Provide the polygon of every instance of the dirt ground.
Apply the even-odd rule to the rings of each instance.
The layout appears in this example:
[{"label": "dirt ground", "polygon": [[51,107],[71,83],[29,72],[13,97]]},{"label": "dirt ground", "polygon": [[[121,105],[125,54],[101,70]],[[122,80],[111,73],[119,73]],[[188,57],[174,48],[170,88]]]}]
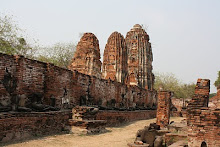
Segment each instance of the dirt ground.
[{"label": "dirt ground", "polygon": [[[56,135],[40,138],[35,138],[34,140],[30,140],[20,143],[13,144],[6,146],[9,147],[127,147],[127,143],[130,143],[134,141],[136,132],[140,129],[142,129],[147,125],[156,121],[156,119],[151,119],[147,120],[143,120],[137,121],[118,127],[110,127],[106,129],[110,131],[109,132],[101,134],[95,135],[88,135],[90,136],[84,135],[79,135],[77,136],[73,134]],[[171,118],[171,121],[179,122],[184,118],[177,117],[175,118]]]}]

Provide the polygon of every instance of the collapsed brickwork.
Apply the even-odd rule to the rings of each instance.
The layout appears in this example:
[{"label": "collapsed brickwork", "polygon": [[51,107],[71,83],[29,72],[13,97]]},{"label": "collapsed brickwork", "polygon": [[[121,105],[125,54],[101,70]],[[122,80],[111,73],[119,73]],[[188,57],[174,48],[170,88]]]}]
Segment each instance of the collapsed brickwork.
[{"label": "collapsed brickwork", "polygon": [[189,101],[192,99],[190,98],[177,98],[173,97],[171,100],[171,116],[178,117],[186,117],[186,112],[187,114],[186,110],[186,106],[187,108]]},{"label": "collapsed brickwork", "polygon": [[124,83],[125,78],[127,74],[127,49],[124,38],[121,34],[117,32],[113,32],[108,39],[107,43],[105,47],[103,58],[102,74],[102,78],[107,79],[116,80],[116,81]]},{"label": "collapsed brickwork", "polygon": [[125,41],[126,40],[128,59],[128,72],[127,83],[131,85],[136,85],[143,88],[151,90],[153,89],[154,79],[154,75],[152,72],[152,64],[153,58],[151,44],[149,41],[149,36],[145,31],[140,25],[137,24],[133,26],[133,28],[127,33]]},{"label": "collapsed brickwork", "polygon": [[80,72],[88,75],[95,76],[100,78],[101,76],[101,66],[100,55],[99,42],[95,35],[92,33],[84,33],[77,45],[76,50],[74,54],[74,57],[70,66],[69,67],[70,70],[76,70]]},{"label": "collapsed brickwork", "polygon": [[203,145],[205,145],[209,147],[215,147],[220,146],[220,110],[218,109],[214,109],[214,110],[209,107],[208,106],[209,98],[210,84],[210,80],[206,79],[198,79],[195,90],[195,94],[192,99],[187,108],[187,112],[188,112],[187,116],[188,134],[188,143],[189,147],[199,147]]},{"label": "collapsed brickwork", "polygon": [[172,92],[166,91],[159,91],[158,94],[158,99],[157,110],[157,114],[156,118],[157,118],[156,124],[160,126],[162,128],[164,128],[168,126],[169,124],[170,116],[170,112],[171,102]]}]

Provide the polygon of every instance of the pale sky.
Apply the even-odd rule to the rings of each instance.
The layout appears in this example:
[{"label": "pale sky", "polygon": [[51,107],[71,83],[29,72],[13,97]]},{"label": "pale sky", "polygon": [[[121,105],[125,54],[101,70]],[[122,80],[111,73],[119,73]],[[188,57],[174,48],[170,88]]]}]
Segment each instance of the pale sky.
[{"label": "pale sky", "polygon": [[13,15],[20,28],[25,29],[27,34],[31,37],[37,39],[41,45],[51,45],[57,42],[72,42],[77,43],[79,40],[79,33],[90,32],[95,34],[99,40],[101,53],[101,57],[108,38],[112,32],[117,31],[124,35],[131,29],[134,24],[143,24],[147,29],[152,45],[154,59],[153,66],[155,72],[170,72],[174,74],[185,83],[191,82],[196,83],[198,78],[206,78],[211,80],[211,92],[217,92],[213,84],[217,77],[217,73],[220,69],[220,0],[144,0],[60,0],[0,0],[0,13]]}]

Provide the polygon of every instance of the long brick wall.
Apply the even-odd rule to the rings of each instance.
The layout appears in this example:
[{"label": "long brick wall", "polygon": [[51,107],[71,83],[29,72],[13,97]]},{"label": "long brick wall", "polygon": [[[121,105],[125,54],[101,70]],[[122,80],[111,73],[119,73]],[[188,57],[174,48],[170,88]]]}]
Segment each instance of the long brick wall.
[{"label": "long brick wall", "polygon": [[[26,105],[19,102],[19,98],[22,97],[28,99],[29,95],[33,93],[38,93],[43,94],[44,98],[43,99],[44,104],[51,105],[54,103],[53,99],[55,99],[55,106],[61,108],[71,108],[75,105],[83,104],[92,105],[99,105],[107,107],[129,108],[130,107],[151,107],[156,104],[156,92],[140,88],[136,86],[127,86],[121,83],[116,82],[109,80],[105,80],[83,74],[76,71],[71,71],[66,69],[60,68],[51,64],[41,62],[34,60],[27,59],[22,56],[15,56],[3,54],[0,54],[0,104],[7,105],[11,103],[15,103],[15,105],[20,105],[24,106]],[[4,82],[6,79],[6,73],[11,75],[10,81],[9,88],[5,87]],[[13,102],[13,97],[16,97],[17,101]]]},{"label": "long brick wall", "polygon": [[124,123],[138,120],[151,119],[156,117],[156,110],[145,110],[129,111],[113,111],[109,110],[111,111],[99,111],[96,117],[97,120],[106,120],[107,122],[107,126],[116,126],[121,124]]}]

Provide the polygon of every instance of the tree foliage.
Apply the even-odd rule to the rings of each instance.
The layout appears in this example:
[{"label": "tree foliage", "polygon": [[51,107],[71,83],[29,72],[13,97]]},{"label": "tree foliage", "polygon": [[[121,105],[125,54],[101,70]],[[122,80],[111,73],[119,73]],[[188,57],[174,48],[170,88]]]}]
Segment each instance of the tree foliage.
[{"label": "tree foliage", "polygon": [[73,56],[75,49],[75,45],[72,43],[57,43],[50,47],[46,47],[42,48],[43,54],[44,55],[40,54],[36,59],[37,59],[43,62],[53,63],[54,65],[65,68],[69,68],[68,67],[73,57]]},{"label": "tree foliage", "polygon": [[40,47],[35,45],[31,45],[27,42],[25,38],[21,33],[22,31],[13,20],[13,18],[14,17],[5,15],[6,16],[0,15],[0,53],[10,54],[12,55],[16,54],[18,55],[22,55],[29,58],[33,58],[44,62],[52,63],[58,66],[65,68],[67,68],[73,56],[75,49],[75,45],[72,43],[57,43],[50,47]]},{"label": "tree foliage", "polygon": [[218,71],[218,77],[214,83],[215,87],[216,87],[220,86],[220,71]]},{"label": "tree foliage", "polygon": [[181,83],[179,79],[176,78],[174,74],[170,73],[156,73],[155,76],[155,82],[154,87],[157,91],[158,90],[161,88],[164,90],[174,91],[174,96],[178,98],[191,98],[193,96],[195,88],[195,84],[191,83],[189,84],[185,84]]},{"label": "tree foliage", "polygon": [[1,53],[10,54],[17,54],[22,55],[28,57],[32,57],[33,55],[34,49],[29,45],[24,37],[20,34],[21,32],[21,30],[13,20],[11,16],[4,15],[6,16],[0,15],[0,51]]}]

